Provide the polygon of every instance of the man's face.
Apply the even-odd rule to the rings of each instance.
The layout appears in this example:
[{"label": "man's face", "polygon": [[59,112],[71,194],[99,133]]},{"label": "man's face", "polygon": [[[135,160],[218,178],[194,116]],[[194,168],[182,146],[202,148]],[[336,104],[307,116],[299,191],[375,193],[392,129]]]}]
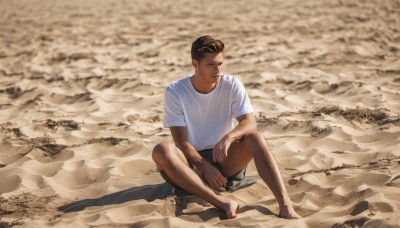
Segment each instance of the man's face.
[{"label": "man's face", "polygon": [[203,59],[199,61],[193,59],[192,61],[192,65],[194,66],[196,73],[197,74],[204,80],[210,83],[218,83],[220,79],[221,75],[221,69],[223,62],[223,54],[222,52],[217,54],[211,53],[206,53]]}]

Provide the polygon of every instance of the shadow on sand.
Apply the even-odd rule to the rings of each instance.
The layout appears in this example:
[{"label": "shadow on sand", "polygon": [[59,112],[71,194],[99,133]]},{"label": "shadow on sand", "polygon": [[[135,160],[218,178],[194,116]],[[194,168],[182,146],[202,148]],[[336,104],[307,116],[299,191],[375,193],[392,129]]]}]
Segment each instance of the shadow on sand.
[{"label": "shadow on sand", "polygon": [[[227,219],[224,212],[213,207],[207,209],[203,211],[195,212],[185,212],[188,203],[195,201],[199,201],[200,204],[207,203],[196,196],[190,194],[183,190],[174,188],[173,186],[167,183],[163,183],[163,184],[147,185],[131,188],[117,192],[102,196],[103,197],[92,199],[84,199],[59,207],[58,210],[67,213],[81,211],[88,207],[97,206],[105,206],[109,205],[120,204],[131,201],[143,199],[149,202],[151,202],[157,199],[164,199],[169,196],[174,195],[176,196],[176,207],[175,216],[179,217],[182,216],[195,216],[199,218],[204,222],[217,217],[221,220]],[[238,212],[242,213],[249,210],[256,210],[266,215],[277,215],[265,207],[258,205],[247,205],[240,208]]]},{"label": "shadow on sand", "polygon": [[137,187],[133,187],[128,189],[117,192],[102,196],[103,197],[92,199],[85,199],[78,201],[59,207],[58,210],[65,213],[81,211],[88,207],[97,206],[103,206],[116,204],[120,204],[131,201],[142,199],[144,199],[149,202],[153,201],[157,199],[163,199],[173,194],[174,194],[174,189],[171,185],[167,183],[162,183],[164,184],[146,185]]}]

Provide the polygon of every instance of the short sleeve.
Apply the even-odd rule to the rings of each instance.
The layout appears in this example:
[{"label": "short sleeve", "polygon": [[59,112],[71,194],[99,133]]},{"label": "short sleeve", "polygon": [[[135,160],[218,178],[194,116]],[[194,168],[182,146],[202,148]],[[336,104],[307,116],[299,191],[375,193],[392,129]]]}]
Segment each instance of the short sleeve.
[{"label": "short sleeve", "polygon": [[164,98],[164,127],[169,128],[167,127],[178,126],[186,126],[186,124],[184,116],[183,109],[180,98],[179,99],[179,94],[170,87],[167,87],[165,91]]},{"label": "short sleeve", "polygon": [[232,96],[233,100],[232,101],[232,108],[233,116],[236,118],[240,116],[245,114],[254,112],[254,111],[247,93],[244,86],[240,80],[236,78],[235,77],[234,82],[235,82],[233,87]]}]

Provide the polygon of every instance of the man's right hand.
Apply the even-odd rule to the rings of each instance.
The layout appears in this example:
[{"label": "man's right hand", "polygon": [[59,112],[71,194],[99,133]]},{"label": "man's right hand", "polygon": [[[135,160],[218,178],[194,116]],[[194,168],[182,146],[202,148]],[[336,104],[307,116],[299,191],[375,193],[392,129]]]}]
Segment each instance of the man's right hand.
[{"label": "man's right hand", "polygon": [[217,190],[218,190],[222,187],[226,187],[227,180],[222,174],[219,170],[210,164],[209,168],[206,169],[203,173],[204,176],[209,185],[213,188]]}]

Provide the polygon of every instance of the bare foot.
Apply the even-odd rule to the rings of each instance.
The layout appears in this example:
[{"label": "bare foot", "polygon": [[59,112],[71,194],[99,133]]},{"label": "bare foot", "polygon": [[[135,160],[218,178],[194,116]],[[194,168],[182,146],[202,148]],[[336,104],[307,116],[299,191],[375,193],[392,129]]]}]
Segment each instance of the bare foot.
[{"label": "bare foot", "polygon": [[226,215],[228,219],[236,218],[236,214],[239,208],[239,204],[235,201],[228,198],[226,198],[220,201],[224,202],[223,203],[223,205],[220,209],[225,211]]},{"label": "bare foot", "polygon": [[280,209],[279,217],[283,218],[292,219],[298,219],[303,218],[299,215],[298,215],[296,211],[291,207],[284,207]]}]

